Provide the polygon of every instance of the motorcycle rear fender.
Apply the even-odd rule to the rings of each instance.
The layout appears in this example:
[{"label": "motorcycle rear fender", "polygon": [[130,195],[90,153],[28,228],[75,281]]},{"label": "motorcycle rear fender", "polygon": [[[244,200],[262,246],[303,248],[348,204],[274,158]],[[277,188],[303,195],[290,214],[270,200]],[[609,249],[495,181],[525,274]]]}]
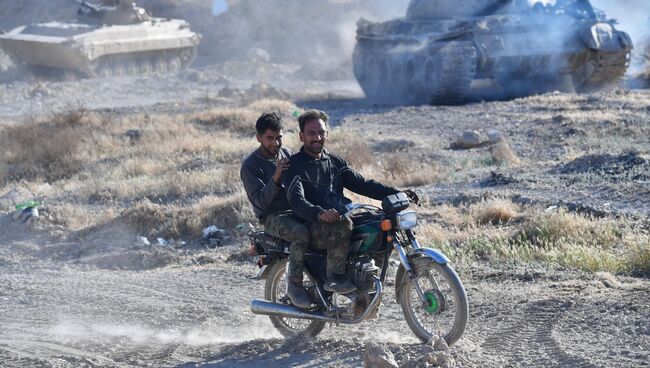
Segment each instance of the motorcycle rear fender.
[{"label": "motorcycle rear fender", "polygon": [[[429,248],[418,248],[410,251],[407,256],[410,262],[417,258],[423,257],[428,258],[441,265],[449,264],[449,260],[444,254],[437,250]],[[399,283],[400,280],[402,280],[403,275],[406,271],[404,267],[402,266],[398,268],[395,280],[395,287],[396,285],[395,293],[396,301],[398,301],[401,293],[402,287]]]}]

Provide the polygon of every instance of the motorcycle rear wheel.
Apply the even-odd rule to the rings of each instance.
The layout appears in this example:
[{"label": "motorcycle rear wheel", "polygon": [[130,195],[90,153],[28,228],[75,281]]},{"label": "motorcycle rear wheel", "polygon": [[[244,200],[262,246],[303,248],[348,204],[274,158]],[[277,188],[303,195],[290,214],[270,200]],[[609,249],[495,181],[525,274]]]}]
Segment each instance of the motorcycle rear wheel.
[{"label": "motorcycle rear wheel", "polygon": [[[291,318],[270,315],[269,318],[276,329],[284,336],[289,338],[298,336],[303,337],[313,337],[320,333],[325,326],[326,322],[320,321]],[[288,259],[284,259],[273,264],[266,280],[265,289],[265,299],[272,302],[282,304],[290,304],[290,298],[286,295],[287,285],[287,271]]]},{"label": "motorcycle rear wheel", "polygon": [[399,278],[396,282],[396,286],[400,288],[398,301],[402,308],[407,323],[415,335],[424,343],[428,342],[432,337],[442,336],[449,346],[455,343],[463,334],[468,322],[468,303],[465,290],[457,274],[449,264],[441,265],[426,257],[420,257],[412,260],[412,264],[415,269],[421,288],[428,300],[428,306],[424,304],[415,290],[409,276],[403,269],[398,272]]}]

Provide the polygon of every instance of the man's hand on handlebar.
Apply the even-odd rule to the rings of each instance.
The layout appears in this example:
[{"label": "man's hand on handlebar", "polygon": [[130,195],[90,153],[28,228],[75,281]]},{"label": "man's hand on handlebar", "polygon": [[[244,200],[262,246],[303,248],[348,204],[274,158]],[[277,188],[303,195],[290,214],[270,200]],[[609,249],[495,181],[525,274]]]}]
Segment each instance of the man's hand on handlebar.
[{"label": "man's hand on handlebar", "polygon": [[404,190],[404,192],[412,203],[417,204],[415,205],[419,204],[420,199],[416,192],[410,189],[406,189],[408,190]]}]

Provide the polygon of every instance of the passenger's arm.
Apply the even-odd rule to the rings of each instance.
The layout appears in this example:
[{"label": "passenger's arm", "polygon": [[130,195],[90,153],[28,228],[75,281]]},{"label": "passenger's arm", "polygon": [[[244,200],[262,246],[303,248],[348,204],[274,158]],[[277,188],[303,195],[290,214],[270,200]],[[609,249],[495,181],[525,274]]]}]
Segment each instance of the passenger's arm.
[{"label": "passenger's arm", "polygon": [[311,222],[320,222],[319,215],[326,210],[321,207],[313,204],[305,198],[304,189],[301,180],[300,175],[285,175],[285,185],[287,189],[287,197],[292,210],[299,216]]},{"label": "passenger's arm", "polygon": [[265,209],[270,205],[281,190],[281,186],[275,184],[271,177],[266,184],[263,180],[263,175],[262,170],[256,168],[251,165],[243,165],[240,172],[241,179],[249,199],[253,205],[259,208]]}]

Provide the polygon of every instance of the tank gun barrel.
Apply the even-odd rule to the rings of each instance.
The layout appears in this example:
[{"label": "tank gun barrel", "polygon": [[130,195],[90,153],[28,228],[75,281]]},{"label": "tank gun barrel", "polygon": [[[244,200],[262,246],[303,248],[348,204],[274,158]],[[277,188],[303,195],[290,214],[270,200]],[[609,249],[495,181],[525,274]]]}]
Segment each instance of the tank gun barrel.
[{"label": "tank gun barrel", "polygon": [[83,7],[84,7],[92,11],[92,12],[96,12],[99,13],[100,11],[100,7],[97,5],[90,3],[89,3],[84,0],[72,0],[82,6]]}]

